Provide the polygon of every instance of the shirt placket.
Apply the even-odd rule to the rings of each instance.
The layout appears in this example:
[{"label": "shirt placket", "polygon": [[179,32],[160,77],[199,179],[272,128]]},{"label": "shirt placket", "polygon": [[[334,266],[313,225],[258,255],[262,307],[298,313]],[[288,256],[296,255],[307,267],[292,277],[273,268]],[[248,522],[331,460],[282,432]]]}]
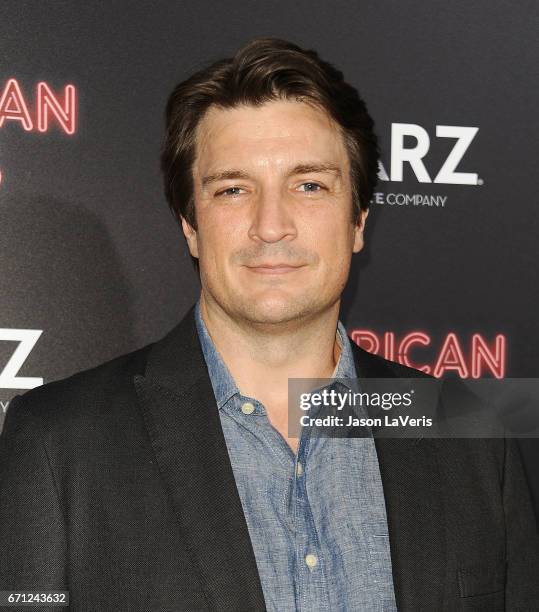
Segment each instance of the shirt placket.
[{"label": "shirt placket", "polygon": [[305,430],[302,430],[295,462],[294,499],[296,534],[296,607],[299,612],[311,612],[315,610],[322,612],[330,612],[329,597],[327,586],[327,573],[316,526],[310,507],[307,486],[308,478],[317,476],[314,474],[310,475],[308,462],[309,448],[312,440]]}]

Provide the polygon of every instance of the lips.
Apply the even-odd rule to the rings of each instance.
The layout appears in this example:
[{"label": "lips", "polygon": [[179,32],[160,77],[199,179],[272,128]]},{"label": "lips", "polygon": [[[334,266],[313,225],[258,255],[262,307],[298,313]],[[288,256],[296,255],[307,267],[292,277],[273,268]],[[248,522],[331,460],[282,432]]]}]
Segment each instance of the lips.
[{"label": "lips", "polygon": [[254,272],[270,274],[281,274],[294,271],[299,269],[303,267],[303,265],[292,265],[282,263],[284,264],[261,264],[258,266],[248,266],[248,269]]},{"label": "lips", "polygon": [[262,264],[252,267],[259,268],[275,268],[288,267],[292,267],[296,268],[301,266],[290,264],[284,263],[272,264],[266,263],[268,264]]}]

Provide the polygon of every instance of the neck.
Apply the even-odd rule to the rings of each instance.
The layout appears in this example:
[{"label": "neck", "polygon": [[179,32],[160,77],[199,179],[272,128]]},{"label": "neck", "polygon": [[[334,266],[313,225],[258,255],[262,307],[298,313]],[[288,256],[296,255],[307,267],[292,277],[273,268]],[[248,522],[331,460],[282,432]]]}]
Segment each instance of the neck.
[{"label": "neck", "polygon": [[339,360],[341,349],[336,339],[339,308],[339,302],[315,316],[277,324],[252,324],[244,319],[230,315],[214,301],[206,298],[202,292],[200,302],[200,313],[211,338],[242,394],[267,402],[283,403],[287,400],[288,378],[330,378]]}]

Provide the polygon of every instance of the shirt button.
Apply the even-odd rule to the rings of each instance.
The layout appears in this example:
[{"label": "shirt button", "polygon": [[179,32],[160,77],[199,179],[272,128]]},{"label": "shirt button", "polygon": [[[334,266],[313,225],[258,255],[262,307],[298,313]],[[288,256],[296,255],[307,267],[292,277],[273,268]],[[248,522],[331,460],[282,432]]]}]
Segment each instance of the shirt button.
[{"label": "shirt button", "polygon": [[317,556],[313,554],[307,554],[305,557],[305,562],[309,568],[313,568],[317,565],[318,561]]},{"label": "shirt button", "polygon": [[298,460],[296,468],[296,475],[298,476],[302,476],[304,472],[303,468],[300,462]]},{"label": "shirt button", "polygon": [[248,415],[249,414],[253,413],[255,409],[254,405],[250,402],[246,402],[242,404],[241,409],[243,413]]}]

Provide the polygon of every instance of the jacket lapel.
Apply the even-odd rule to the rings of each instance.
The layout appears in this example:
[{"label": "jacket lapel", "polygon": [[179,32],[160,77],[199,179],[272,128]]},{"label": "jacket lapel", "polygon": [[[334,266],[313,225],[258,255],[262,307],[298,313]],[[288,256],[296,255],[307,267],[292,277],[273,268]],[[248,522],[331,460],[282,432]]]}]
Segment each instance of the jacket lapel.
[{"label": "jacket lapel", "polygon": [[[414,438],[375,437],[375,441],[385,498],[394,585],[397,606],[399,611],[443,610],[443,590],[446,566],[446,542],[443,521],[445,514],[442,486],[435,441],[418,436]],[[386,362],[366,352],[351,340],[358,378],[389,378],[397,376]]]},{"label": "jacket lapel", "polygon": [[157,462],[182,528],[190,547],[193,560],[199,572],[210,610],[235,612],[241,610],[266,611],[264,599],[250,538],[220,422],[217,406],[198,339],[194,318],[194,308],[191,308],[179,325],[150,349],[145,376],[136,375],[134,381]]}]

